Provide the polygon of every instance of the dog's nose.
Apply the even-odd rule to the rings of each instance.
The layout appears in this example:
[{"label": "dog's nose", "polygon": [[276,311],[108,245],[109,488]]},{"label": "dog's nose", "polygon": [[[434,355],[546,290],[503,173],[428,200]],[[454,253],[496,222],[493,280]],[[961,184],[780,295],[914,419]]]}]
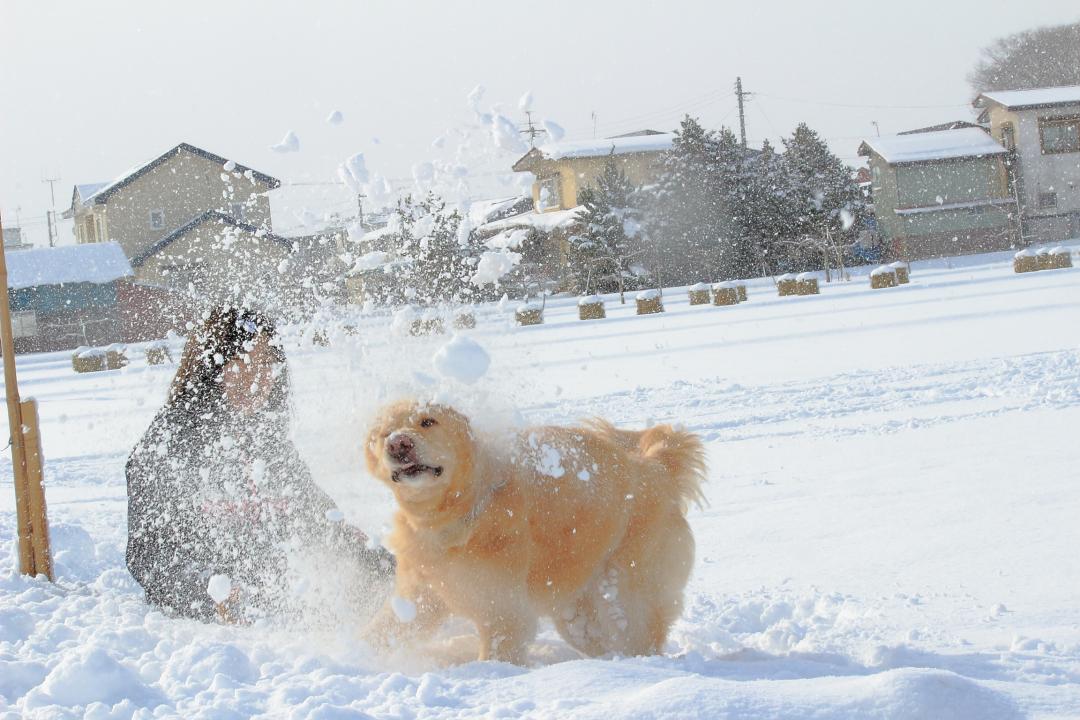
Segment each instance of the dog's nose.
[{"label": "dog's nose", "polygon": [[414,443],[411,437],[403,433],[394,433],[388,439],[386,445],[386,450],[390,457],[397,461],[402,462],[409,460],[415,449]]}]

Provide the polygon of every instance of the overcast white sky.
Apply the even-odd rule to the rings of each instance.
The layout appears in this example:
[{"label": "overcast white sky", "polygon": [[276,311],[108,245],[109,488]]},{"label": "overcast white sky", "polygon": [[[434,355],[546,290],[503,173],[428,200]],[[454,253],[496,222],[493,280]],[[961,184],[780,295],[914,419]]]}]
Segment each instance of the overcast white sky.
[{"label": "overcast white sky", "polygon": [[[57,208],[68,206],[73,183],[105,181],[185,140],[291,182],[333,182],[337,164],[354,152],[365,152],[369,168],[391,177],[408,176],[412,165],[431,156],[431,139],[471,118],[464,97],[478,83],[487,87],[486,103],[501,101],[512,111],[520,94],[531,89],[537,114],[561,122],[570,137],[592,137],[595,111],[602,137],[645,127],[672,130],[684,111],[699,116],[707,126],[738,125],[732,86],[737,74],[756,95],[746,109],[750,144],[787,135],[802,120],[821,132],[839,155],[853,165],[859,138],[873,133],[876,119],[883,134],[969,116],[966,76],[981,47],[1000,35],[1040,25],[1080,20],[1077,0],[1027,0],[1017,3],[958,0],[911,0],[885,3],[796,0],[601,2],[546,0],[542,2],[229,2],[52,2],[0,0],[0,208],[6,226],[21,223],[37,245],[47,243],[43,216],[51,201],[43,176],[56,177]],[[268,150],[290,128],[301,138],[301,152],[283,155]],[[304,185],[300,189],[338,203],[343,194],[329,185]],[[343,111],[346,122],[335,128],[324,123],[332,108]],[[65,225],[60,242],[73,242]]]}]

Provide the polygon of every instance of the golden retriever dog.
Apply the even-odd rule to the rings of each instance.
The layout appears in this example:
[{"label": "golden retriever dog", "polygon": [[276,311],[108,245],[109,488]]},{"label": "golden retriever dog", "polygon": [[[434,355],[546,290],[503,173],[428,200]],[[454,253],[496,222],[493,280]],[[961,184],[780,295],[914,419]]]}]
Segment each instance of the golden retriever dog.
[{"label": "golden retriever dog", "polygon": [[466,417],[449,407],[405,401],[385,407],[367,439],[366,460],[370,473],[392,488],[398,507],[387,543],[397,556],[396,599],[387,604],[368,628],[368,639],[381,650],[429,635],[451,614],[474,621],[480,640],[479,658],[524,663],[526,644],[534,638],[539,617],[550,618],[565,641],[585,655],[661,653],[672,624],[679,617],[694,558],[694,540],[685,516],[689,502],[700,502],[706,462],[701,441],[693,434],[662,425],[640,432],[620,430],[598,419],[576,427],[536,427],[499,438],[478,438]]}]

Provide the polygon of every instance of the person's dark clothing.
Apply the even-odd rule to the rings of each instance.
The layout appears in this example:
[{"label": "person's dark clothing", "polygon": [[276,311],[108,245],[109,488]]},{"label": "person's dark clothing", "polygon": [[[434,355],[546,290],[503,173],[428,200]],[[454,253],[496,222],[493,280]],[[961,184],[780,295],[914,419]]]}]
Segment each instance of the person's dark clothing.
[{"label": "person's dark clothing", "polygon": [[128,502],[127,566],[152,603],[186,616],[209,620],[215,616],[215,604],[207,589],[211,575],[227,575],[247,614],[279,614],[287,604],[286,561],[288,550],[329,549],[345,563],[362,563],[374,581],[392,576],[394,559],[385,550],[366,550],[363,534],[342,522],[333,502],[314,482],[286,432],[287,422],[283,412],[265,412],[247,420],[218,408],[203,412],[168,406],[160,411],[129,457],[126,467]]}]

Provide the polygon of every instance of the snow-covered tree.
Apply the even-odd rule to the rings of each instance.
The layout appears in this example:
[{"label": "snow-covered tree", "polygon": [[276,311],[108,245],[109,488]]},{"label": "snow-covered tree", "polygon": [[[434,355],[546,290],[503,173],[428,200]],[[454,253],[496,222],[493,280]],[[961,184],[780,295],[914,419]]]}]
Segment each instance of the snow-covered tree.
[{"label": "snow-covered tree", "polygon": [[388,231],[378,238],[366,251],[383,253],[387,259],[382,271],[387,275],[385,298],[376,298],[389,302],[407,302],[424,305],[472,300],[478,289],[470,282],[480,248],[473,247],[467,233],[459,232],[463,218],[458,211],[448,209],[446,203],[437,195],[430,193],[418,201],[411,194],[399,200],[388,225]]},{"label": "snow-covered tree", "polygon": [[577,280],[579,290],[586,293],[618,289],[622,293],[628,285],[635,285],[637,278],[632,268],[641,264],[641,256],[644,250],[643,211],[639,189],[634,186],[617,164],[613,154],[607,158],[604,169],[593,186],[586,188],[579,193],[579,201],[583,206],[577,217],[581,225],[581,230],[569,238],[569,262]]},{"label": "snow-covered tree", "polygon": [[661,261],[658,271],[665,283],[691,282],[706,279],[715,280],[738,275],[747,256],[744,238],[734,210],[740,200],[744,153],[733,133],[726,129],[716,132],[706,130],[696,119],[686,116],[682,122],[671,150],[665,158],[660,180],[652,189],[648,224],[651,236],[657,239],[657,254]]},{"label": "snow-covered tree", "polygon": [[784,168],[790,185],[797,214],[793,228],[797,237],[824,238],[828,236],[839,238],[852,234],[852,229],[866,212],[866,202],[853,177],[851,171],[829,148],[816,132],[802,122],[790,138],[785,138]]},{"label": "snow-covered tree", "polygon": [[738,208],[740,223],[749,240],[754,258],[754,273],[770,274],[789,269],[787,261],[788,250],[786,242],[793,239],[798,231],[795,220],[800,214],[795,205],[795,193],[786,170],[783,156],[766,140],[757,156],[747,161],[745,190]]}]

